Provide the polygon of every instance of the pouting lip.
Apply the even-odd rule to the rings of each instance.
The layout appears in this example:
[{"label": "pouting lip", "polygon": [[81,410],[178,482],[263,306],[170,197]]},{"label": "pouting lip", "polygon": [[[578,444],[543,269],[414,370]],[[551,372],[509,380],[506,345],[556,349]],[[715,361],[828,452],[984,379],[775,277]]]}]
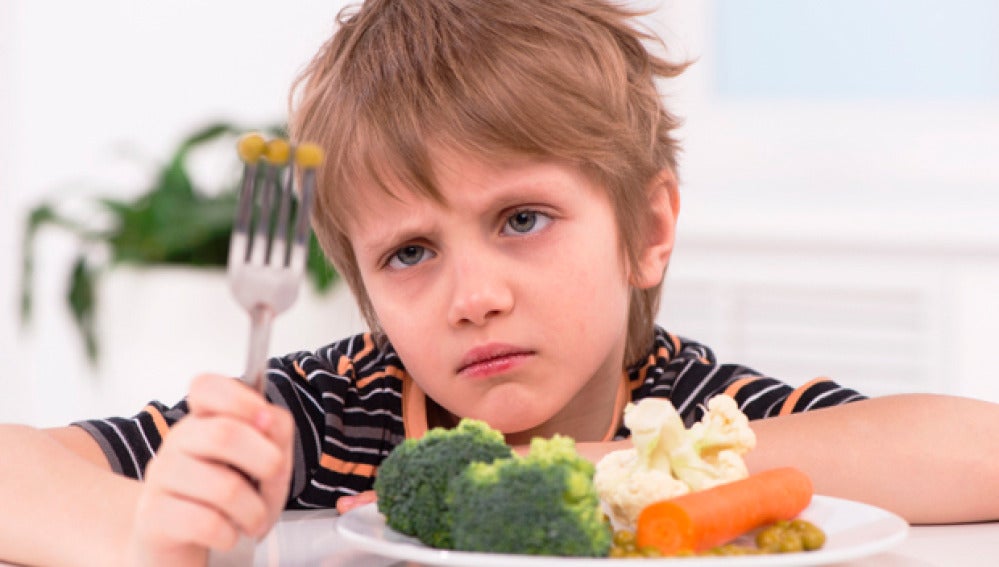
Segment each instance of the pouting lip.
[{"label": "pouting lip", "polygon": [[471,348],[462,358],[458,366],[457,373],[461,373],[473,365],[494,359],[510,356],[534,354],[531,350],[506,344],[494,343]]}]

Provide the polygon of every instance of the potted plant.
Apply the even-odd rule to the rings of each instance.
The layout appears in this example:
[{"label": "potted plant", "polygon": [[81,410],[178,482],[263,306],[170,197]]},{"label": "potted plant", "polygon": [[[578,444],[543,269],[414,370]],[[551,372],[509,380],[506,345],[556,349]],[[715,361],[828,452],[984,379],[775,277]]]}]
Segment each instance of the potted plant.
[{"label": "potted plant", "polygon": [[[41,229],[53,226],[66,230],[75,236],[80,245],[70,273],[66,298],[74,321],[81,335],[88,356],[92,362],[98,360],[99,346],[95,326],[96,290],[102,274],[119,265],[144,266],[186,266],[225,269],[229,242],[236,205],[238,179],[233,179],[230,186],[208,191],[196,186],[188,170],[188,156],[208,144],[228,138],[234,140],[246,130],[227,123],[217,123],[195,131],[180,143],[171,156],[157,172],[150,187],[135,198],[126,200],[98,197],[93,202],[108,220],[95,227],[92,222],[65,214],[54,201],[43,202],[31,210],[25,227],[21,288],[21,318],[24,323],[29,321],[32,313],[34,240]],[[337,280],[337,273],[326,260],[313,235],[307,266],[308,277],[318,291],[327,291]],[[265,128],[269,135],[284,136],[281,128]]]}]

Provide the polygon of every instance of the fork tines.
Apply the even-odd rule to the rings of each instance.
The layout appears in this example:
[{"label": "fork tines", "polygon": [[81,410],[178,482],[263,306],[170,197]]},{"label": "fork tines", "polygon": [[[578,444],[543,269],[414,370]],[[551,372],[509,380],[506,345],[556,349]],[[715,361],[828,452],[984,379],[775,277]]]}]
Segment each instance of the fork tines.
[{"label": "fork tines", "polygon": [[[304,270],[308,249],[307,245],[310,233],[309,212],[315,184],[315,170],[322,158],[318,148],[311,144],[304,144],[293,148],[285,139],[266,140],[258,134],[250,134],[241,138],[238,149],[244,164],[244,171],[230,247],[229,263],[245,263],[258,266],[286,267],[296,271]],[[296,166],[301,176],[301,189],[295,200]],[[294,210],[295,220],[290,220]]]},{"label": "fork tines", "polygon": [[[322,152],[317,146],[304,143],[293,149],[284,139],[266,141],[258,133],[243,137],[239,144],[239,152],[245,167],[230,244],[228,264],[229,283],[235,299],[250,315],[250,346],[243,380],[262,394],[266,383],[264,378],[271,323],[274,317],[292,305],[297,296],[308,255],[311,230],[309,213],[316,182],[315,171],[322,161]],[[296,172],[300,173],[301,183],[297,204],[293,198]]]}]

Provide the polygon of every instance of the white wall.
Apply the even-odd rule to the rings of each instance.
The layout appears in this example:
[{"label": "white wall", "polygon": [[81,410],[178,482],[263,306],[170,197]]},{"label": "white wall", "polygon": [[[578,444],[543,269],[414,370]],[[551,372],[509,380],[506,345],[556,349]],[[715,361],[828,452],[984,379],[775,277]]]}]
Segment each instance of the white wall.
[{"label": "white wall", "polygon": [[[245,320],[216,283],[166,285],[185,294],[173,299],[123,274],[101,290],[121,301],[103,315],[107,342],[125,353],[97,368],[88,367],[62,303],[72,241],[55,232],[44,235],[38,244],[36,319],[29,331],[20,330],[16,316],[21,234],[25,212],[41,199],[55,195],[71,205],[93,194],[124,196],[143,188],[154,163],[191,129],[213,119],[226,118],[252,126],[284,119],[288,84],[331,29],[341,2],[305,0],[279,5],[258,1],[175,2],[12,0],[0,5],[0,268],[0,420],[49,425],[103,413],[130,413],[151,397],[175,401],[195,371],[234,371],[242,365]],[[668,282],[676,285],[668,306],[688,305],[687,314],[666,311],[662,321],[694,329],[723,356],[754,364],[753,354],[731,339],[742,320],[725,318],[706,325],[699,312],[720,313],[745,281],[718,273],[717,262],[741,261],[766,285],[785,282],[789,268],[767,264],[778,258],[809,270],[830,253],[844,264],[839,277],[869,280],[871,256],[898,268],[888,280],[923,271],[912,267],[930,261],[942,270],[960,257],[960,270],[947,289],[955,303],[936,303],[935,310],[955,308],[951,317],[940,317],[932,333],[960,330],[945,356],[954,356],[962,381],[990,372],[988,346],[994,338],[999,251],[998,205],[991,192],[999,186],[999,101],[966,103],[822,100],[743,100],[721,97],[714,91],[713,1],[640,2],[663,7],[647,19],[666,38],[674,57],[699,59],[684,78],[666,86],[667,99],[688,122],[681,131],[683,198],[679,244],[691,252],[678,254]],[[310,347],[361,325],[347,298],[340,295],[297,306],[297,323],[279,321],[273,351]],[[986,396],[995,389],[934,383],[915,386]],[[710,275],[720,294],[702,297],[690,290]],[[202,305],[195,320],[169,319],[185,305]],[[779,252],[790,242],[798,249],[796,257]],[[329,314],[304,323],[308,310]]]},{"label": "white wall", "polygon": [[[53,424],[110,410],[102,401],[115,394],[104,369],[88,367],[63,303],[66,276],[75,242],[54,230],[44,234],[37,245],[36,311],[32,327],[24,332],[17,323],[17,297],[21,239],[26,211],[41,199],[55,197],[71,206],[93,195],[126,196],[143,190],[154,167],[184,135],[212,120],[227,119],[251,127],[283,121],[290,82],[334,27],[334,17],[344,2],[301,0],[288,4],[247,0],[152,2],[124,0],[94,0],[82,3],[65,0],[15,0],[0,3],[0,172],[0,369],[0,420]],[[173,360],[185,356],[168,342],[184,338],[187,328],[164,329],[162,355]],[[148,388],[166,401],[174,401],[195,370],[188,370],[165,392]],[[112,405],[118,413],[132,412],[140,407],[133,399]],[[136,369],[133,381],[146,382],[145,371]],[[153,373],[163,362],[146,361]],[[241,353],[231,364],[236,369],[243,361]],[[211,321],[192,321],[191,325],[211,325]],[[204,175],[218,174],[207,164]]]},{"label": "white wall", "polygon": [[[735,359],[794,382],[825,374],[872,394],[913,390],[937,391],[999,400],[999,378],[993,377],[991,346],[999,336],[997,317],[999,239],[999,74],[994,55],[999,52],[999,26],[995,4],[982,0],[943,4],[926,0],[758,1],[672,2],[653,19],[681,48],[673,54],[698,58],[681,82],[666,88],[688,122],[680,134],[685,150],[681,159],[682,201],[677,253],[671,265],[661,322],[705,340],[725,359]],[[776,54],[751,71],[781,84],[794,71],[781,65],[796,57],[808,66],[802,72],[840,92],[801,95],[813,87],[806,83],[789,90],[771,86],[769,95],[719,88],[725,40],[714,33],[725,9],[737,11],[739,32],[760,23],[779,26],[749,43],[734,44],[737,51]],[[913,318],[907,335],[876,335],[865,344],[858,340],[886,322],[857,313],[841,331],[850,350],[836,350],[830,331],[820,322],[822,310],[878,294]],[[846,39],[866,46],[840,45],[869,76],[843,89],[835,83],[852,69],[820,64],[828,47]],[[830,16],[828,28],[815,31],[829,42],[785,41],[814,23],[801,16],[810,11]],[[759,347],[765,332],[788,341]],[[781,294],[811,300],[798,305],[775,298]],[[957,74],[969,60],[980,63],[969,75]],[[801,326],[807,314],[815,315],[812,329]],[[907,90],[897,86],[907,81],[924,86]],[[896,56],[916,51],[926,57]],[[764,303],[776,311],[758,309]]]},{"label": "white wall", "polygon": [[10,404],[0,402],[0,419],[28,417],[27,413],[13,409],[23,404],[23,399],[12,386],[21,374],[20,359],[17,355],[15,321],[17,307],[14,282],[16,282],[20,220],[24,210],[21,199],[16,199],[12,185],[14,168],[16,164],[13,153],[16,145],[14,131],[10,126],[15,114],[14,108],[13,83],[8,77],[14,61],[13,53],[14,5],[10,3],[0,3],[0,366],[3,370],[0,380],[0,387],[5,391],[14,390]]}]

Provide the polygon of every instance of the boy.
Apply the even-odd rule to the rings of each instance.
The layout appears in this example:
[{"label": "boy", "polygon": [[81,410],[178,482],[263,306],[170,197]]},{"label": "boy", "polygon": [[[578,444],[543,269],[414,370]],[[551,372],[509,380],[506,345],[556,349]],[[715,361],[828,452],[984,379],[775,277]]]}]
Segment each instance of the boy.
[{"label": "boy", "polygon": [[[519,446],[535,435],[567,434],[593,460],[628,443],[620,415],[625,402],[647,396],[668,396],[688,421],[699,418],[699,405],[716,393],[729,392],[752,419],[759,445],[747,458],[751,470],[794,464],[810,474],[819,493],[863,500],[894,510],[915,523],[999,519],[999,465],[994,441],[999,437],[999,407],[982,402],[939,396],[899,396],[871,399],[824,379],[794,389],[744,367],[717,364],[708,349],[654,326],[659,291],[672,249],[679,203],[673,130],[678,121],[663,108],[653,80],[675,76],[684,69],[649,54],[625,10],[594,0],[371,0],[349,15],[304,73],[291,127],[297,139],[317,142],[326,149],[314,222],[318,237],[359,301],[373,332],[271,361],[266,401],[231,378],[207,375],[194,380],[188,398],[172,409],[154,402],[134,419],[95,420],[48,432],[10,426],[0,431],[0,451],[7,456],[0,488],[7,511],[0,520],[0,557],[31,563],[204,564],[208,549],[230,547],[241,533],[253,537],[266,533],[284,507],[352,506],[370,487],[379,462],[403,438],[468,417],[486,420]],[[45,547],[55,533],[61,545]]]}]

